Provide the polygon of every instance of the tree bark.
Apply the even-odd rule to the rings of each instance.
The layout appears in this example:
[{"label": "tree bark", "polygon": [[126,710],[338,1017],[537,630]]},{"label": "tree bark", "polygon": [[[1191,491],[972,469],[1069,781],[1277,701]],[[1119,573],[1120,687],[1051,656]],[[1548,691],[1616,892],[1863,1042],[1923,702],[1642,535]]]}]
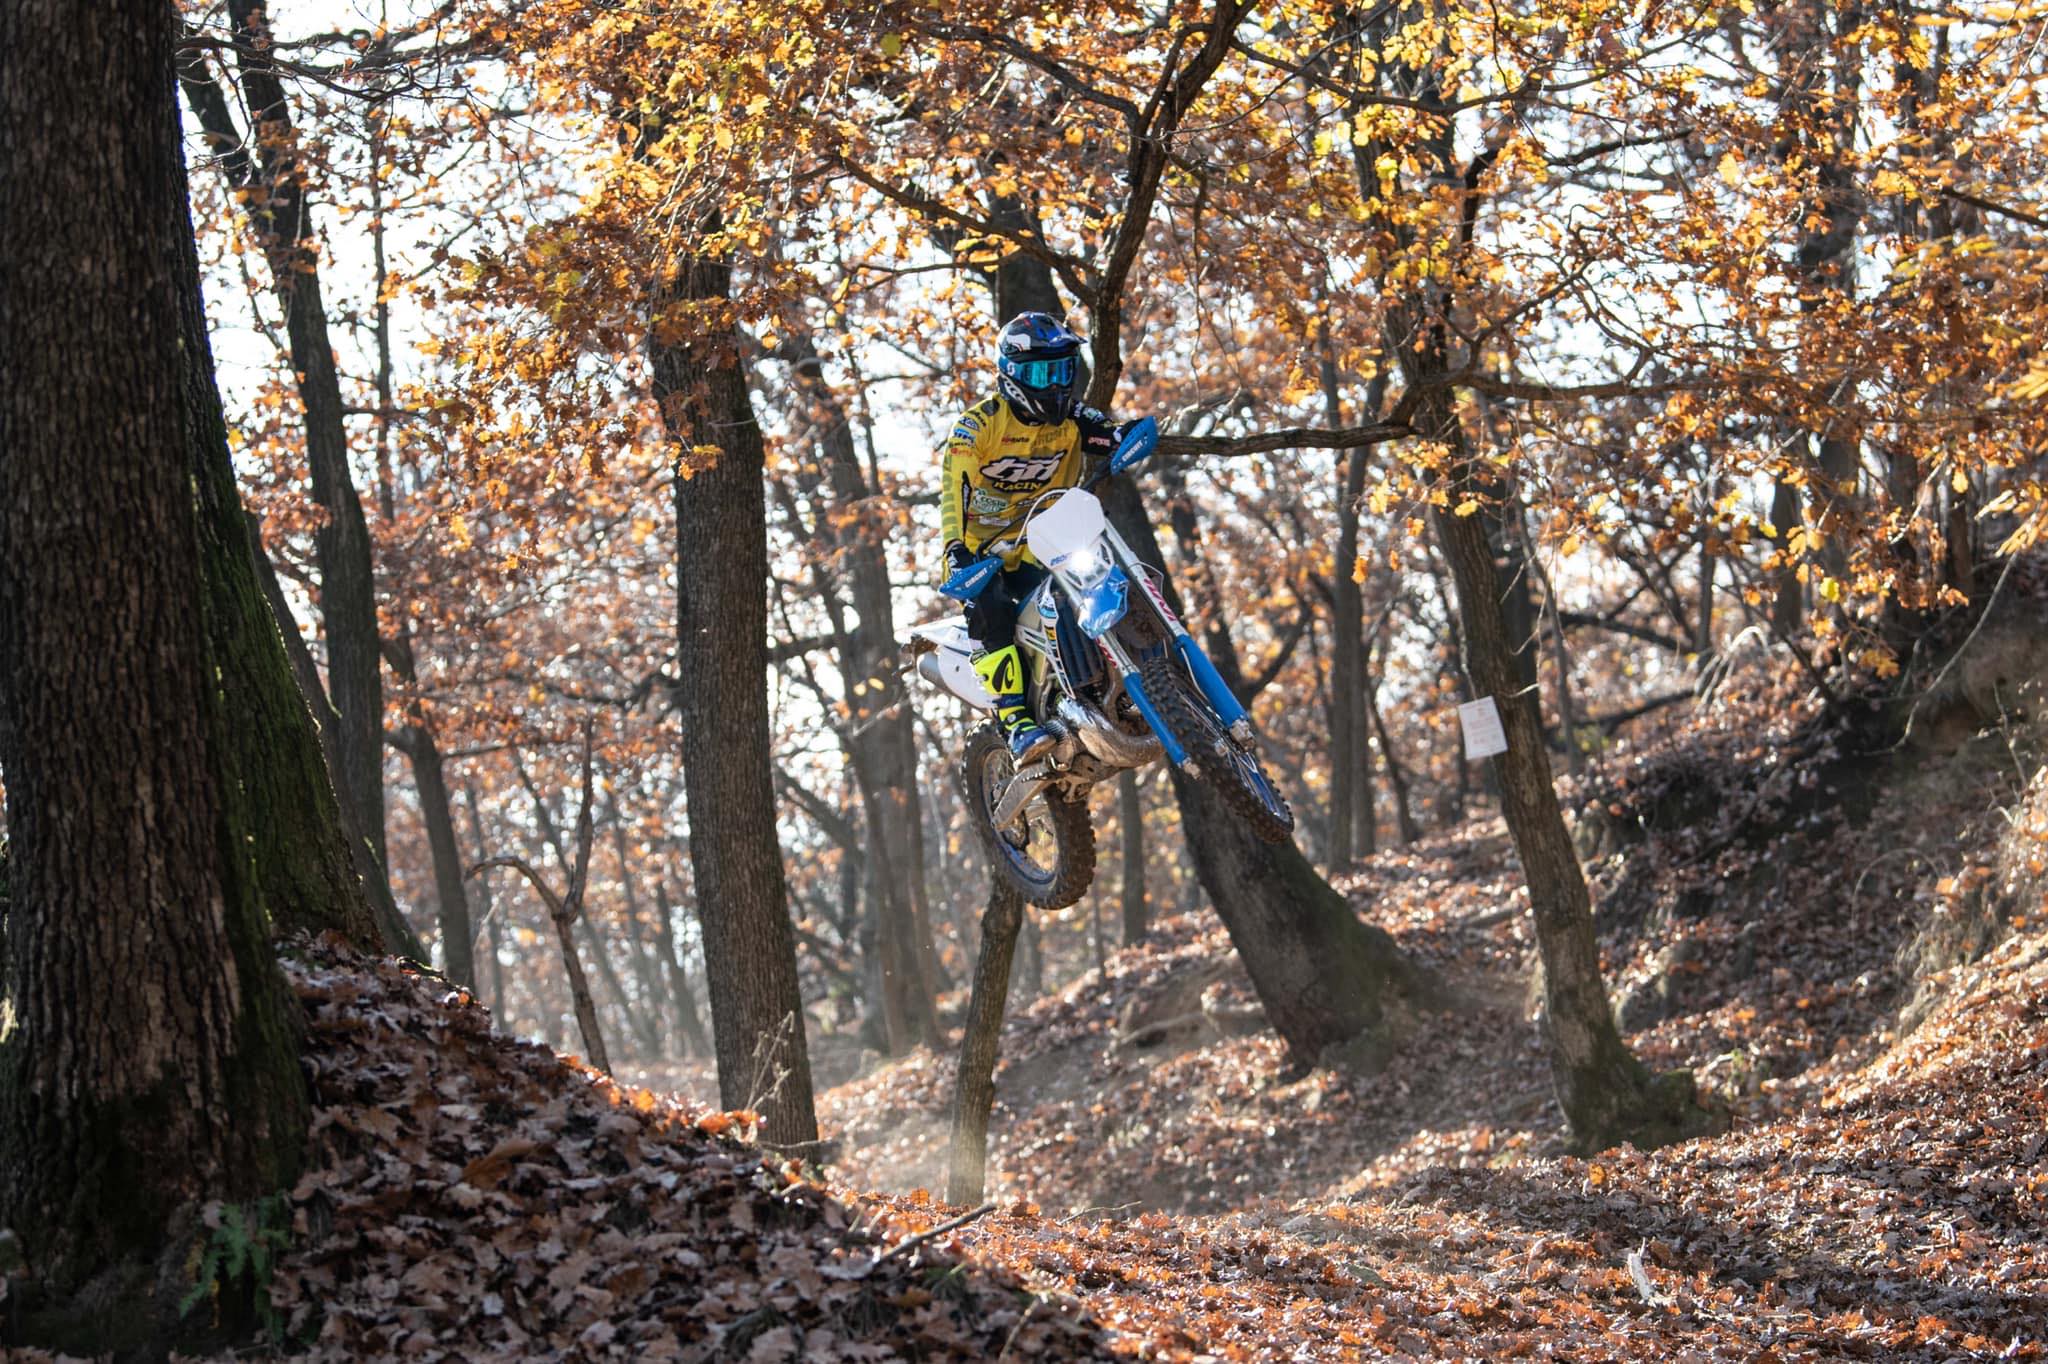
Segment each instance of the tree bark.
[{"label": "tree bark", "polygon": [[775,819],[766,683],[767,579],[764,446],[745,381],[736,327],[727,314],[732,269],[724,262],[688,257],[653,301],[647,346],[655,396],[676,449],[678,689],[695,894],[703,929],[722,1102],[733,1108],[757,1106],[763,1115],[762,1136],[770,1145],[797,1145],[817,1140],[803,1011]]},{"label": "tree bark", "polygon": [[[263,887],[286,879],[255,863],[247,838],[261,817],[244,792],[211,657],[204,544],[193,488],[202,356],[183,343],[185,292],[196,290],[175,98],[172,12],[145,0],[99,6],[17,0],[0,8],[0,188],[7,247],[0,260],[0,682],[0,765],[7,777],[10,897],[6,966],[15,1024],[0,1046],[0,1222],[22,1238],[35,1279],[17,1278],[13,1329],[26,1340],[78,1353],[164,1347],[175,1319],[155,1261],[174,1245],[174,1218],[199,1199],[246,1199],[283,1185],[297,1171],[307,1113],[292,1004],[270,954]],[[70,1296],[95,1277],[90,1305]]]},{"label": "tree bark", "polygon": [[1419,430],[1453,450],[1450,505],[1433,510],[1455,586],[1464,627],[1464,666],[1474,697],[1493,697],[1500,711],[1509,749],[1495,760],[1502,807],[1528,885],[1543,971],[1545,1019],[1555,1087],[1576,1147],[1591,1152],[1626,1141],[1648,1148],[1716,1129],[1716,1116],[1698,1105],[1690,1073],[1679,1071],[1653,1078],[1621,1041],[1601,975],[1587,886],[1555,793],[1536,695],[1523,685],[1501,600],[1495,553],[1480,516],[1458,516],[1454,507],[1472,497],[1502,497],[1503,490],[1471,455],[1447,400],[1441,397],[1423,401]]},{"label": "tree bark", "polygon": [[[253,518],[249,520],[249,546],[258,581],[270,609],[274,630],[281,639],[311,735],[322,759],[320,807],[333,810],[348,861],[382,938],[383,949],[425,963],[430,957],[395,901],[388,880],[369,843],[356,827],[353,803],[339,798],[332,774],[340,770],[336,716],[274,570],[264,550]],[[232,466],[223,443],[215,472],[201,477],[202,487],[210,476],[221,488],[234,488]],[[253,733],[244,740],[251,752],[279,752],[279,747],[257,748]]]},{"label": "tree bark", "polygon": [[[1346,452],[1338,461],[1337,515],[1338,533],[1331,573],[1332,641],[1330,668],[1330,737],[1328,765],[1330,792],[1330,836],[1327,861],[1332,872],[1349,867],[1354,855],[1355,807],[1359,799],[1362,768],[1356,754],[1367,745],[1361,724],[1364,681],[1363,608],[1361,586],[1355,575],[1360,530],[1358,504],[1363,495],[1370,450],[1362,447]],[[1336,370],[1325,335],[1323,369],[1326,418],[1333,430],[1343,424]]]},{"label": "tree bark", "polygon": [[982,918],[982,934],[957,1066],[946,1200],[957,1205],[980,1204],[985,1190],[988,1125],[994,1097],[994,1074],[1015,949],[1024,917],[1023,902],[1005,881],[991,877],[991,895]]},{"label": "tree bark", "polygon": [[452,982],[473,992],[477,985],[473,952],[474,934],[442,755],[432,730],[417,721],[404,729],[398,744],[410,760],[424,824],[427,831],[435,885],[443,971]]},{"label": "tree bark", "polygon": [[1143,823],[1143,802],[1137,772],[1127,770],[1118,777],[1119,813],[1122,836],[1122,869],[1120,895],[1122,942],[1127,947],[1142,941],[1149,933],[1149,913],[1145,885],[1145,845]]}]

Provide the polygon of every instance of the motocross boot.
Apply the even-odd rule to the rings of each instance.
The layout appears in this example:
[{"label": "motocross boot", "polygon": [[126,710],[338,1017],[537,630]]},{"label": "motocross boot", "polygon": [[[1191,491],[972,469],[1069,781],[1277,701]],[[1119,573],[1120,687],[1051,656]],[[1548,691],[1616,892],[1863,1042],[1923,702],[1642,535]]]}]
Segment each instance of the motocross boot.
[{"label": "motocross boot", "polygon": [[1000,649],[987,651],[973,660],[974,669],[994,699],[995,715],[1005,731],[1015,765],[1021,767],[1041,756],[1054,742],[1054,738],[1034,721],[1022,693],[1023,684],[1021,662],[1017,647],[1013,644]]}]

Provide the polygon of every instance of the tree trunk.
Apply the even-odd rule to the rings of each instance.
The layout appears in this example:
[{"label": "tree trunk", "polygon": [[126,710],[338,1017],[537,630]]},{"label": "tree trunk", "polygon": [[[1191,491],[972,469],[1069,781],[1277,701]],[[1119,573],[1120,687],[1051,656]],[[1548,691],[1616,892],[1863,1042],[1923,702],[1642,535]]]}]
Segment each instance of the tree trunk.
[{"label": "tree trunk", "polygon": [[[1203,888],[1226,926],[1270,1020],[1298,1064],[1316,1064],[1329,1049],[1357,1041],[1355,1059],[1370,1066],[1386,1055],[1392,1040],[1382,1035],[1386,991],[1420,991],[1428,988],[1384,931],[1364,923],[1291,843],[1270,845],[1253,838],[1210,788],[1175,768],[1170,772],[1187,846]],[[1110,520],[1142,561],[1159,566],[1164,562],[1142,502],[1129,479],[1105,484]],[[1176,613],[1181,606],[1170,578],[1164,590]]]},{"label": "tree trunk", "polygon": [[631,857],[623,818],[613,823],[613,840],[625,910],[625,941],[644,1008],[646,1023],[644,1030],[636,1017],[635,1030],[648,1047],[650,1057],[663,1055],[662,1000],[666,992],[659,974],[659,967],[648,947],[645,918]]},{"label": "tree trunk", "polygon": [[1448,445],[1453,453],[1449,505],[1433,511],[1452,574],[1464,627],[1464,665],[1474,697],[1493,697],[1501,713],[1508,746],[1496,765],[1502,808],[1528,885],[1544,976],[1545,1020],[1556,1090],[1577,1148],[1591,1152],[1626,1141],[1648,1148],[1714,1129],[1715,1117],[1697,1104],[1691,1075],[1681,1070],[1653,1078],[1627,1049],[1617,1030],[1600,971],[1588,890],[1554,790],[1536,695],[1524,687],[1504,613],[1494,550],[1479,515],[1458,516],[1454,507],[1475,496],[1501,498],[1504,491],[1470,453],[1447,397],[1425,399],[1417,418],[1419,431]]},{"label": "tree trunk", "polygon": [[585,1061],[607,1075],[613,1073],[589,983],[574,936],[575,913],[559,910],[550,914],[571,993],[572,1005],[585,1050]]},{"label": "tree trunk", "polygon": [[585,945],[596,964],[602,980],[642,1056],[651,1060],[659,1057],[661,1049],[657,1016],[636,1008],[609,953],[607,941],[587,912],[580,916]]},{"label": "tree trunk", "polygon": [[956,1079],[946,1201],[960,1206],[981,1203],[985,1189],[988,1125],[994,1097],[994,1074],[1015,949],[1024,918],[1023,901],[1002,878],[991,878],[991,895],[983,915],[981,941],[960,1048]]},{"label": "tree trunk", "polygon": [[1023,924],[1019,932],[1020,944],[1017,953],[1017,963],[1020,974],[1017,982],[1023,1001],[1028,1002],[1037,999],[1045,993],[1046,988],[1041,926],[1037,917],[1026,912]]},{"label": "tree trunk", "polygon": [[[1771,611],[1771,629],[1779,639],[1792,640],[1801,632],[1804,622],[1804,584],[1798,576],[1795,563],[1789,556],[1777,573]],[[1774,541],[1781,554],[1785,553],[1791,534],[1802,525],[1799,491],[1796,486],[1781,478],[1775,481],[1770,521],[1775,533]]]},{"label": "tree trunk", "polygon": [[328,685],[339,721],[337,743],[344,767],[335,778],[381,868],[388,868],[384,820],[382,663],[370,537],[351,471],[339,380],[318,273],[318,244],[286,94],[268,54],[272,36],[265,0],[229,0],[228,13],[236,34],[241,82],[253,124],[260,177],[257,220],[285,319],[290,354],[305,415],[306,447],[314,499],[327,515],[315,535],[315,556],[321,579],[320,606],[327,649]]},{"label": "tree trunk", "polygon": [[1122,944],[1128,947],[1144,939],[1149,931],[1149,916],[1145,885],[1143,803],[1137,772],[1127,770],[1118,777],[1120,823],[1122,835],[1122,867],[1120,897]]},{"label": "tree trunk", "polygon": [[[707,325],[723,314],[731,287],[729,264],[689,257],[654,302],[647,341],[654,392],[677,452],[676,480],[679,707],[696,900],[703,928],[722,1101],[729,1107],[759,1106],[764,1140],[773,1145],[801,1145],[817,1139],[803,1012],[775,820],[766,683],[767,561],[764,488],[765,452],[731,324]],[[716,447],[707,464],[691,448]]]},{"label": "tree trunk", "polygon": [[422,816],[428,836],[436,890],[443,971],[452,982],[473,992],[477,986],[473,952],[474,934],[441,752],[430,728],[415,722],[404,729],[400,745],[412,765]]},{"label": "tree trunk", "polygon": [[690,1055],[713,1058],[715,1052],[705,1032],[675,937],[673,908],[668,897],[666,878],[656,881],[657,924],[664,966],[667,973],[679,1037]]},{"label": "tree trunk", "polygon": [[804,403],[835,504],[832,515],[821,518],[820,530],[838,550],[858,621],[856,629],[844,630],[836,601],[832,602],[841,673],[848,683],[846,743],[863,807],[885,985],[897,996],[886,1014],[901,1018],[890,1034],[890,1051],[940,1040],[935,999],[942,983],[923,880],[921,815],[916,786],[917,757],[911,717],[898,664],[886,546],[895,508],[870,488],[858,461],[851,423],[823,375],[822,362],[809,335],[791,341],[792,387]]},{"label": "tree trunk", "polygon": [[[311,735],[322,759],[320,808],[334,810],[346,856],[383,940],[383,949],[424,963],[429,959],[425,948],[397,905],[386,876],[366,838],[356,827],[353,803],[339,799],[332,775],[342,769],[336,738],[338,721],[257,531],[256,522],[249,520],[249,545],[259,583],[270,610],[275,633],[280,636]],[[233,470],[224,443],[216,472],[200,476],[203,487],[210,476],[222,488],[233,490]],[[257,749],[253,727],[243,746],[252,751],[281,752],[281,746]]]},{"label": "tree trunk", "polygon": [[[1353,860],[1355,812],[1362,768],[1357,755],[1366,742],[1359,723],[1365,674],[1361,585],[1353,573],[1359,545],[1358,501],[1363,495],[1369,452],[1361,448],[1349,451],[1340,462],[1337,545],[1331,572],[1332,642],[1330,669],[1330,742],[1328,763],[1330,787],[1330,835],[1328,865],[1333,872],[1347,868]],[[1328,396],[1330,407],[1335,408],[1333,379]],[[1331,426],[1341,425],[1341,411],[1331,417]]]},{"label": "tree trunk", "polygon": [[[1778,94],[1781,117],[1790,127],[1781,149],[1813,167],[1817,192],[1802,217],[1792,265],[1805,314],[1827,311],[1853,289],[1856,233],[1862,207],[1854,169],[1846,161],[1855,148],[1861,52],[1845,40],[1860,22],[1860,6],[1819,0],[1793,0],[1767,12],[1785,72]],[[1808,432],[1812,453],[1809,485],[1822,566],[1837,578],[1848,571],[1847,538],[1860,513],[1860,452],[1857,438],[1832,417],[1834,393],[1850,383],[1851,375],[1806,371],[1799,377],[1822,401]],[[1823,346],[1808,348],[1807,365],[1828,350]]]},{"label": "tree trunk", "polygon": [[[490,967],[491,984],[487,1005],[495,1020],[502,1025],[505,1006],[505,989],[502,960],[499,949],[501,945],[500,922],[496,913],[488,877],[480,876],[478,880],[477,908],[480,912],[475,923],[487,926],[489,942],[487,957]],[[481,862],[486,857],[484,836],[474,788],[465,784],[464,794],[476,859]]]},{"label": "tree trunk", "polygon": [[[15,1025],[0,1046],[0,1222],[21,1237],[36,1279],[17,1278],[13,1328],[23,1339],[79,1353],[165,1345],[175,1317],[158,1284],[179,1285],[170,1259],[180,1210],[201,1199],[247,1199],[281,1186],[297,1171],[307,1114],[292,1005],[270,955],[263,887],[291,881],[257,862],[246,839],[262,816],[242,788],[212,659],[202,538],[193,489],[203,356],[182,342],[184,294],[197,291],[175,101],[172,12],[155,2],[81,6],[53,0],[14,0],[0,9],[0,197],[8,224],[0,274],[0,706],[0,763],[7,777],[10,903],[5,949]],[[70,1296],[96,1275],[90,1305]]]}]

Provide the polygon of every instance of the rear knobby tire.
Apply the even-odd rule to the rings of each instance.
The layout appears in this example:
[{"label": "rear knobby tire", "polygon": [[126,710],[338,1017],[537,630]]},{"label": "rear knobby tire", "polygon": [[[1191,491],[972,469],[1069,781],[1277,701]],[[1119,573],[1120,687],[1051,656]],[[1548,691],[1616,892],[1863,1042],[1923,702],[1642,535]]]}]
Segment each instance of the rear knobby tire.
[{"label": "rear knobby tire", "polygon": [[1235,742],[1204,701],[1192,692],[1193,682],[1171,653],[1162,653],[1145,662],[1140,670],[1146,692],[1167,728],[1188,754],[1202,779],[1216,790],[1226,804],[1263,843],[1282,843],[1292,836],[1296,824],[1288,804],[1264,772],[1254,753]]},{"label": "rear knobby tire", "polygon": [[998,798],[988,778],[997,774],[1006,779],[1014,769],[1007,741],[999,727],[989,722],[972,731],[964,751],[961,772],[964,801],[995,875],[1007,882],[1027,903],[1042,909],[1061,909],[1080,900],[1092,883],[1095,867],[1095,839],[1085,800],[1069,801],[1050,788],[1031,798],[1019,818],[1027,824],[1026,846],[1022,848],[996,829],[989,818]]}]

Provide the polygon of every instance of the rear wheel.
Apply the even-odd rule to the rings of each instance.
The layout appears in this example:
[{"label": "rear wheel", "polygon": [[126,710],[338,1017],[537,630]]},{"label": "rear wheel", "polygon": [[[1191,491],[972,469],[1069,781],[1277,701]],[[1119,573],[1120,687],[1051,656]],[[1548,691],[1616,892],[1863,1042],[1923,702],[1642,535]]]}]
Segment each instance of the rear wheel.
[{"label": "rear wheel", "polygon": [[1278,844],[1291,836],[1296,825],[1290,807],[1264,772],[1253,750],[1237,742],[1196,692],[1185,670],[1171,654],[1162,653],[1145,662],[1140,669],[1147,695],[1204,780],[1214,786],[1223,799],[1261,841]]},{"label": "rear wheel", "polygon": [[992,817],[1014,775],[1014,765],[1005,736],[992,722],[979,727],[970,735],[963,758],[962,775],[966,804],[996,875],[1004,878],[1026,902],[1043,909],[1061,909],[1078,901],[1092,884],[1095,864],[1094,835],[1085,800],[1068,800],[1050,787],[1031,797],[1007,826],[998,830]]}]

